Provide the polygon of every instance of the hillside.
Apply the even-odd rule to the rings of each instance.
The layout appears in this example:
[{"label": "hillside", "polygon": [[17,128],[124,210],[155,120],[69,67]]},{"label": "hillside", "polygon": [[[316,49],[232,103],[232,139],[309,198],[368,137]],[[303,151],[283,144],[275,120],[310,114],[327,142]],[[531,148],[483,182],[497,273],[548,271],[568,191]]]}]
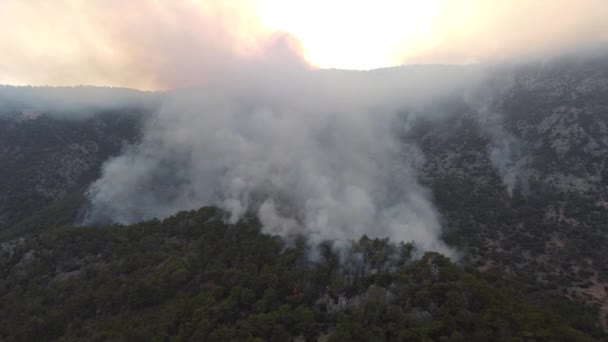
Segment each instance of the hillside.
[{"label": "hillside", "polygon": [[522,67],[497,73],[496,78],[510,78],[509,86],[493,93],[482,109],[463,102],[452,104],[453,114],[443,121],[421,122],[415,135],[427,159],[422,167],[421,178],[432,189],[447,226],[446,239],[465,248],[470,259],[482,269],[498,268],[514,279],[530,286],[530,291],[550,291],[578,301],[592,303],[602,310],[603,325],[608,324],[608,237],[606,226],[608,219],[608,92],[608,64],[606,59],[592,59],[584,63],[565,60],[558,63]]},{"label": "hillside", "polygon": [[257,220],[248,217],[233,225],[225,224],[222,212],[212,207],[183,213],[162,221],[153,221],[125,227],[55,229],[30,237],[2,243],[0,258],[0,338],[7,341],[41,340],[114,340],[145,341],[166,339],[219,341],[236,340],[327,340],[331,341],[414,340],[484,341],[489,340],[589,341],[607,337],[594,327],[590,313],[564,302],[546,299],[536,303],[521,295],[518,289],[491,274],[482,274],[470,268],[463,269],[437,253],[426,253],[422,257],[412,244],[395,244],[387,240],[371,240],[365,237],[356,242],[326,243],[312,249],[301,240],[285,243],[278,237],[262,234]]},{"label": "hillside", "polygon": [[[81,195],[89,184],[98,177],[101,164],[111,156],[119,153],[123,147],[137,140],[141,111],[133,109],[118,111],[100,111],[88,118],[76,119],[57,117],[54,113],[29,111],[0,112],[0,234],[9,227],[43,209],[53,203]],[[75,209],[68,213],[63,223],[73,223],[75,219],[82,201],[81,199]]]},{"label": "hillside", "polygon": [[[465,97],[447,97],[426,107],[404,110],[403,150],[408,153],[413,145],[421,156],[416,171],[416,180],[430,190],[433,203],[439,211],[443,228],[442,239],[463,257],[458,261],[466,270],[453,268],[462,277],[485,278],[487,273],[514,285],[518,295],[528,300],[556,296],[574,303],[588,306],[583,317],[588,325],[599,323],[608,328],[608,166],[608,57],[582,60],[565,59],[551,62],[495,67],[484,85]],[[89,111],[79,103],[72,106],[82,112],[58,115],[55,101],[40,102],[31,94],[25,99],[41,104],[35,109],[24,109],[24,102],[13,101],[4,109],[0,109],[0,241],[6,242],[3,248],[25,244],[19,255],[42,248],[52,254],[62,252],[42,240],[49,238],[63,248],[61,265],[71,258],[77,263],[68,267],[81,268],[76,259],[86,256],[91,263],[106,246],[118,249],[116,256],[121,264],[128,258],[116,241],[139,246],[150,232],[150,252],[172,245],[155,234],[168,233],[175,221],[137,225],[130,228],[75,229],[44,231],[81,222],[81,214],[89,205],[84,194],[91,182],[99,178],[102,163],[140,141],[143,126],[153,108],[149,106]],[[190,165],[188,152],[171,154],[179,163],[173,168],[160,163],[152,185],[138,189],[175,190],[187,183],[182,179],[173,179],[176,169]],[[205,232],[197,232],[174,241],[178,250],[168,250],[163,258],[192,252],[190,242],[201,238]],[[143,252],[132,258],[140,261],[128,272],[140,272],[158,262],[157,256]],[[123,319],[131,309],[120,306],[90,325],[107,328],[105,321]],[[37,269],[47,285],[51,272],[68,273],[60,265]],[[102,245],[94,255],[78,249],[87,245],[86,239],[93,239]],[[1,258],[8,275],[19,261],[9,253]],[[375,72],[388,79],[398,77],[402,71],[388,69]],[[459,325],[457,331],[465,337],[478,333]],[[355,80],[377,77],[374,72],[356,74]],[[40,315],[46,303],[31,310],[31,316]],[[315,329],[318,334],[329,333],[335,326]],[[23,286],[34,272],[19,275]],[[424,267],[424,260],[407,262],[414,267]],[[135,234],[140,241],[129,240],[129,234]],[[60,95],[64,98],[71,92],[65,88]],[[75,284],[74,293],[86,290]],[[357,289],[359,296],[370,286]],[[280,288],[288,294],[292,285]],[[287,329],[293,337],[299,332]]]}]

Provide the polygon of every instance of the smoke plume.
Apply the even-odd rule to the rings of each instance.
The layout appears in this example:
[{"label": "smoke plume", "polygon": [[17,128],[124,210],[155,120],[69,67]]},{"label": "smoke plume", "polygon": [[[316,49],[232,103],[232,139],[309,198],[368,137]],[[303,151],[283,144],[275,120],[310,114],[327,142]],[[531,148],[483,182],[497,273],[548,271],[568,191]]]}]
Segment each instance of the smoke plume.
[{"label": "smoke plume", "polygon": [[357,239],[364,234],[373,237],[389,237],[398,241],[415,241],[427,249],[450,253],[440,240],[441,224],[429,192],[417,182],[416,172],[424,157],[415,144],[407,142],[408,127],[405,109],[423,105],[437,96],[455,93],[475,80],[475,70],[459,67],[428,66],[364,72],[312,71],[288,58],[240,68],[202,87],[171,92],[159,112],[149,120],[141,142],[105,164],[102,177],[90,187],[91,208],[88,223],[112,221],[126,223],[157,217],[165,217],[180,210],[197,208],[204,205],[217,205],[230,212],[234,221],[247,211],[257,212],[266,232],[283,236],[304,235],[314,241],[329,239]]},{"label": "smoke plume", "polygon": [[525,156],[524,151],[525,147],[519,139],[505,129],[504,118],[498,113],[484,109],[479,113],[480,125],[482,131],[489,139],[489,143],[487,149],[490,160],[501,178],[509,196],[512,196],[516,190],[525,193],[528,191],[528,160]]}]

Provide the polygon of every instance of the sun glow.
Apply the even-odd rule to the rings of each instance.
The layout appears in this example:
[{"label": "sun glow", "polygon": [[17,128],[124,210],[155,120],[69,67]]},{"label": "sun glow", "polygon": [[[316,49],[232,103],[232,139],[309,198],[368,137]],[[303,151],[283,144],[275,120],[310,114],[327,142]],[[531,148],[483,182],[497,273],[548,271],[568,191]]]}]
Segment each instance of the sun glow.
[{"label": "sun glow", "polygon": [[4,29],[0,31],[0,83],[31,85],[107,85],[151,89],[163,89],[196,85],[252,63],[279,66],[301,64],[303,59],[315,68],[370,69],[406,64],[468,64],[549,56],[586,47],[608,47],[608,0],[284,0],[52,0],[0,0],[0,20]]},{"label": "sun glow", "polygon": [[282,0],[259,0],[259,10],[262,21],[271,28],[291,33],[300,40],[307,60],[312,64],[322,68],[369,69],[402,64],[404,57],[415,54],[432,46],[437,41],[432,32],[434,20],[438,13],[443,0],[381,0],[372,2],[340,0],[329,1],[323,0],[313,0],[297,2],[290,2]]}]

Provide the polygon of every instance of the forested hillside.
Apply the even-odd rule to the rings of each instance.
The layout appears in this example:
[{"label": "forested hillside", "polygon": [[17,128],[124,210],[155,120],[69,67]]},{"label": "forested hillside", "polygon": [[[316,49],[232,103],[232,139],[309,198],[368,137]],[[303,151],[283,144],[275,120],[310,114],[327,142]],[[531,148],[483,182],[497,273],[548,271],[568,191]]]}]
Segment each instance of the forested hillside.
[{"label": "forested hillside", "polygon": [[262,341],[310,340],[349,341],[391,340],[500,341],[590,341],[606,338],[594,324],[593,313],[561,300],[527,296],[514,284],[506,282],[497,274],[481,273],[469,267],[462,268],[438,253],[420,254],[413,244],[395,244],[387,240],[362,238],[355,242],[326,242],[312,249],[300,238],[287,242],[280,238],[260,233],[260,224],[250,215],[233,225],[225,223],[223,212],[212,207],[196,211],[183,212],[165,220],[145,222],[131,226],[53,229],[33,236],[2,243],[0,255],[0,338],[7,341],[44,340],[122,340],[135,341],[192,340],[219,341],[237,340]]}]

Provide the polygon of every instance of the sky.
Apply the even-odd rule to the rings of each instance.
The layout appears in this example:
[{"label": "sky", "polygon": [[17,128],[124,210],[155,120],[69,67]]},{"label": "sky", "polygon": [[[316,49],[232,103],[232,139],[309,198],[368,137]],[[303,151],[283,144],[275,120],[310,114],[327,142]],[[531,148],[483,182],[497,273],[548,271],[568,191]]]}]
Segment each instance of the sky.
[{"label": "sky", "polygon": [[544,55],[591,45],[606,45],[608,38],[608,1],[602,0],[358,0],[175,0],[171,1],[153,0],[0,0],[0,84],[27,85],[84,85],[119,86],[143,89],[164,89],[197,85],[219,73],[249,64],[279,59],[311,69],[331,68],[364,70],[406,64],[467,64]]}]

